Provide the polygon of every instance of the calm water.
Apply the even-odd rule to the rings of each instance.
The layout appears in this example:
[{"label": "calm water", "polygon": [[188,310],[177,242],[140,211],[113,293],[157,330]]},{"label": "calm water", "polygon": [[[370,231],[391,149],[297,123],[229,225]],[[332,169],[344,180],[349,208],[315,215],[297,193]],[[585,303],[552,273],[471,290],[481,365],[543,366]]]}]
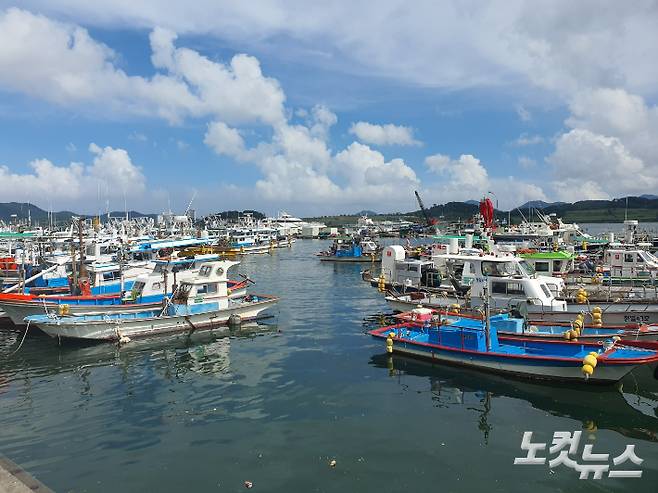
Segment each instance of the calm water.
[{"label": "calm water", "polygon": [[[18,354],[0,363],[0,452],[19,463],[56,491],[244,491],[244,480],[253,481],[253,491],[276,492],[517,491],[527,493],[566,491],[658,491],[658,383],[649,367],[627,377],[621,386],[606,388],[536,384],[449,367],[433,366],[400,358],[386,359],[382,343],[365,335],[364,318],[388,311],[378,291],[360,281],[360,265],[322,265],[311,255],[327,245],[324,241],[299,241],[291,248],[272,255],[247,258],[238,269],[258,281],[255,290],[283,297],[271,322],[228,337],[212,335],[134,343],[118,349],[113,344],[57,346],[54,340],[31,333]],[[577,473],[562,466],[552,471],[546,466],[513,466],[514,457],[526,455],[519,449],[523,430],[535,431],[535,441],[550,442],[554,431],[585,430],[582,439],[595,444],[594,451],[617,455],[630,443],[643,460],[643,479],[580,481]],[[0,336],[0,352],[8,354],[22,334],[5,329]]]}]

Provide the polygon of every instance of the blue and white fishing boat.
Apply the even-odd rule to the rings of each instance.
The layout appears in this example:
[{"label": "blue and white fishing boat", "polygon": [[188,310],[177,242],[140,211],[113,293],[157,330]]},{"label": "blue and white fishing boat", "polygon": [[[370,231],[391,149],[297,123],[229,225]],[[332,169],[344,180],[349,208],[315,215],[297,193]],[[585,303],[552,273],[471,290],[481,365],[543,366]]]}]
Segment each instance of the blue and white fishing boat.
[{"label": "blue and white fishing boat", "polygon": [[[507,316],[490,318],[490,323],[495,329],[500,337],[518,337],[545,340],[572,340],[590,342],[596,342],[616,337],[626,340],[658,341],[658,326],[652,325],[601,326],[584,323],[584,314],[582,319],[577,319],[570,323],[554,323],[535,321],[529,321],[524,318],[516,318]],[[403,321],[416,321],[427,317],[426,313],[435,316],[439,316],[446,321],[455,321],[459,318],[466,318],[481,319],[480,315],[474,310],[461,311],[458,313],[447,310],[438,310],[426,308],[417,308],[411,311],[397,314],[393,317]]]},{"label": "blue and white fishing boat", "polygon": [[[201,264],[213,260],[219,260],[219,255],[201,255],[191,258],[178,258],[154,261],[154,270],[139,276],[133,281],[125,282],[127,289],[122,293],[120,287],[120,280],[115,280],[115,293],[98,295],[91,293],[87,295],[48,295],[18,294],[0,294],[0,307],[16,326],[25,325],[24,319],[32,315],[66,312],[71,315],[91,315],[141,312],[145,310],[161,308],[163,298],[171,296],[176,285],[185,280],[193,279],[198,273]],[[246,296],[247,280],[239,281],[227,280],[227,290],[229,298],[238,298]]]},{"label": "blue and white fishing boat", "polygon": [[374,262],[381,261],[381,250],[378,244],[370,239],[348,238],[336,238],[332,244],[329,250],[320,252],[317,255],[320,261],[329,262]]},{"label": "blue and white fishing boat", "polygon": [[35,315],[26,318],[25,323],[34,324],[52,337],[94,340],[116,340],[126,342],[133,338],[187,331],[191,332],[203,328],[219,328],[228,323],[230,318],[237,321],[253,320],[261,317],[262,312],[277,302],[278,298],[267,295],[251,295],[238,299],[229,298],[227,289],[228,269],[239,262],[224,260],[205,263],[200,269],[197,277],[183,282],[171,298],[163,301],[164,306],[134,313],[126,313],[72,316],[63,314]]},{"label": "blue and white fishing boat", "polygon": [[603,344],[584,342],[572,342],[520,337],[507,338],[498,336],[497,328],[511,319],[506,315],[496,315],[482,319],[453,316],[444,318],[422,308],[422,319],[380,328],[369,332],[372,336],[386,340],[387,351],[453,364],[471,367],[487,371],[509,374],[529,378],[569,381],[586,380],[602,383],[616,382],[638,365],[658,362],[658,350],[630,347],[615,340],[607,341]]}]

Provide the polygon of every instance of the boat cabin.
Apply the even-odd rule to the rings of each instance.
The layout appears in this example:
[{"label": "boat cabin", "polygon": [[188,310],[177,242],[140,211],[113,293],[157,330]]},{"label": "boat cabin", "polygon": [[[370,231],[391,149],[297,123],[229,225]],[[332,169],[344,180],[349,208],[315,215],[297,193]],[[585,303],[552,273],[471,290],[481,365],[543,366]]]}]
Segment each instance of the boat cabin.
[{"label": "boat cabin", "polygon": [[152,302],[161,300],[165,294],[170,294],[173,290],[173,285],[196,275],[200,265],[207,262],[220,259],[220,256],[215,254],[206,254],[188,258],[182,258],[170,260],[159,260],[155,261],[155,266],[152,272],[138,276],[131,289],[125,291],[123,299],[127,301]]},{"label": "boat cabin", "polygon": [[439,288],[442,281],[442,277],[439,271],[436,269],[434,261],[406,258],[406,251],[401,245],[392,245],[384,248],[382,256],[381,270],[381,274],[385,277],[386,281],[397,287],[416,288]]},{"label": "boat cabin", "polygon": [[561,277],[565,276],[574,269],[575,254],[566,251],[548,252],[526,251],[519,251],[519,256],[526,261],[529,265],[533,267],[536,274],[544,276],[557,276]]},{"label": "boat cabin", "polygon": [[550,307],[550,311],[566,311],[566,302],[557,298],[563,291],[565,284],[563,279],[536,275],[532,267],[521,258],[510,256],[483,255],[478,257],[468,256],[455,256],[446,262],[449,271],[454,272],[451,263],[459,265],[462,269],[460,279],[454,280],[465,287],[470,286],[470,297],[472,306],[480,306],[484,304],[485,298],[485,288],[488,288],[488,294],[492,308],[501,309],[510,309],[525,303],[539,306]]},{"label": "boat cabin", "polygon": [[194,278],[183,281],[178,288],[174,296],[173,301],[178,304],[201,306],[210,303],[224,305],[228,306],[228,293],[227,289],[228,275],[228,270],[232,267],[240,263],[228,260],[222,260],[203,263],[200,267],[198,273]]},{"label": "boat cabin", "polygon": [[606,249],[604,256],[604,276],[608,276],[614,279],[622,278],[631,279],[646,279],[655,280],[658,272],[658,258],[649,252],[641,249],[624,249],[620,248],[616,249]]}]

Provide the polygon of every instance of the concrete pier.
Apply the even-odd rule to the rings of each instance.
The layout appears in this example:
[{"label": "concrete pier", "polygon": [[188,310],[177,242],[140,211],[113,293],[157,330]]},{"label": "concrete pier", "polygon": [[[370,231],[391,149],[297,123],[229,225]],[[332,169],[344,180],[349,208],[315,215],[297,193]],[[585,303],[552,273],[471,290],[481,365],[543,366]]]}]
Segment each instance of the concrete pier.
[{"label": "concrete pier", "polygon": [[48,493],[54,493],[49,488],[33,477],[19,466],[0,454],[0,493],[27,493],[31,492]]}]

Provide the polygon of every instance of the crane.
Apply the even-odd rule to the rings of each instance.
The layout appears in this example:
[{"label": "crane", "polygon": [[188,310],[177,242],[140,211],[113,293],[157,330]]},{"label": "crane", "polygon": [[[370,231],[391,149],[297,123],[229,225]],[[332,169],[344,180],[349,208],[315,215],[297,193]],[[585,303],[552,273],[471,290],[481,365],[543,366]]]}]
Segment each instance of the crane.
[{"label": "crane", "polygon": [[434,218],[430,216],[428,211],[425,207],[419,194],[418,191],[414,191],[415,195],[421,210],[425,218],[427,227],[431,227],[434,226],[437,222],[438,221]]}]

